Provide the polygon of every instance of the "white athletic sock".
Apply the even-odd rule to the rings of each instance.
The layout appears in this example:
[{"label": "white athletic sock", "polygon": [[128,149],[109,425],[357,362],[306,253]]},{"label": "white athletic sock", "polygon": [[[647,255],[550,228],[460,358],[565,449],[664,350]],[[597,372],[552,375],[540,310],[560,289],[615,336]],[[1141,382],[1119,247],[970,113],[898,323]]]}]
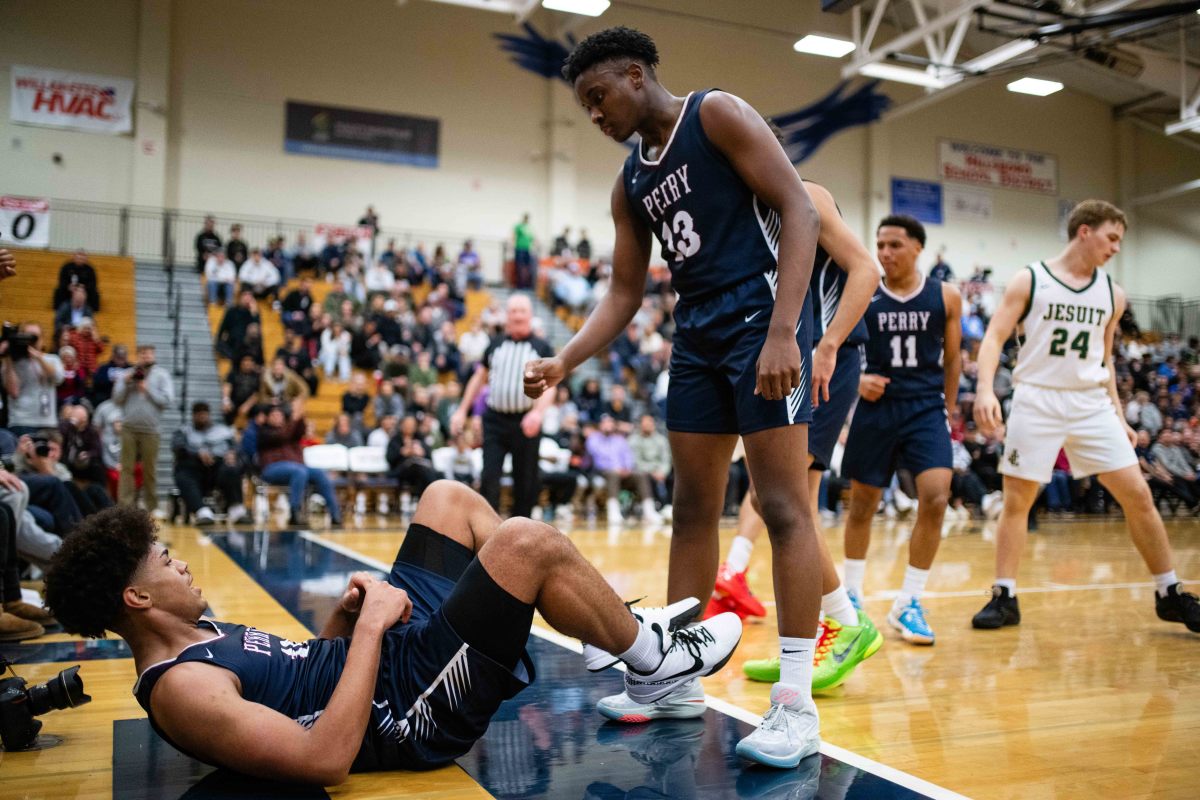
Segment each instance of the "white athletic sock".
[{"label": "white athletic sock", "polygon": [[863,582],[865,570],[866,559],[855,559],[845,558],[843,562],[843,585],[846,590],[852,592],[859,597],[860,600],[864,599]]},{"label": "white athletic sock", "polygon": [[924,590],[930,571],[926,569],[919,569],[907,564],[903,583],[900,593],[895,602],[895,607],[904,607],[909,605],[912,599],[919,599]]},{"label": "white athletic sock", "polygon": [[813,669],[813,661],[816,639],[811,638],[785,637],[780,636],[780,682],[792,685],[801,688],[805,691],[811,692],[811,688]]},{"label": "white athletic sock", "polygon": [[729,553],[726,559],[726,564],[732,572],[737,573],[744,572],[747,568],[754,544],[751,540],[741,536],[736,536],[733,540],[730,547]]},{"label": "white athletic sock", "polygon": [[838,586],[834,591],[822,596],[822,611],[825,616],[831,617],[843,626],[858,626],[858,615],[844,586]]},{"label": "white athletic sock", "polygon": [[1167,595],[1169,587],[1180,582],[1174,569],[1167,572],[1153,575],[1158,595],[1164,597]]},{"label": "white athletic sock", "polygon": [[993,583],[996,586],[1007,588],[1010,596],[1015,598],[1016,594],[1016,579],[1000,578],[996,578]]},{"label": "white athletic sock", "polygon": [[638,623],[638,634],[632,646],[626,651],[616,656],[630,667],[641,672],[648,672],[657,668],[662,662],[663,654],[660,648],[658,636]]}]

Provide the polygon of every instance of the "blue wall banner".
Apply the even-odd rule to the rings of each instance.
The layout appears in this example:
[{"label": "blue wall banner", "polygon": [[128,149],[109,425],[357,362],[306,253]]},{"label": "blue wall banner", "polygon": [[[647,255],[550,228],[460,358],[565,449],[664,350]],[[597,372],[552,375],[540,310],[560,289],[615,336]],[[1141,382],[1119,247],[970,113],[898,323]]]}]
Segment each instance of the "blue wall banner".
[{"label": "blue wall banner", "polygon": [[285,152],[433,168],[438,166],[440,119],[418,117],[288,101],[285,114]]},{"label": "blue wall banner", "polygon": [[911,216],[924,223],[943,224],[943,211],[942,188],[941,183],[898,178],[891,178],[891,208],[893,214],[902,214]]}]

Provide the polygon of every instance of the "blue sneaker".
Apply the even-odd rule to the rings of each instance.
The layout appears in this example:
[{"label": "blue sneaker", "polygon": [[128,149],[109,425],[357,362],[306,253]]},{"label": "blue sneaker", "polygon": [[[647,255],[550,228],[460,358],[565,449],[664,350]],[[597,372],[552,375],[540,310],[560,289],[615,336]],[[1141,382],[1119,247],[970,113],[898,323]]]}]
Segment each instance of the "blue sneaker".
[{"label": "blue sneaker", "polygon": [[913,597],[907,606],[899,606],[894,604],[887,616],[887,621],[889,625],[899,632],[905,641],[915,644],[932,646],[935,641],[935,636],[926,619],[924,610],[917,599]]},{"label": "blue sneaker", "polygon": [[852,604],[856,611],[862,611],[862,602],[857,593],[847,588],[847,594]]}]

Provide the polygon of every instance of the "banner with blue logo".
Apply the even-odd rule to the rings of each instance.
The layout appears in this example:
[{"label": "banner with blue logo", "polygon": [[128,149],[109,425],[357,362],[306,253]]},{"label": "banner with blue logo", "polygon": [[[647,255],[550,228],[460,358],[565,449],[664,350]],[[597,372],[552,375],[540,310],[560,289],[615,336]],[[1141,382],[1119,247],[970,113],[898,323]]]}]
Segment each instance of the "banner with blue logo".
[{"label": "banner with blue logo", "polygon": [[380,112],[287,101],[285,117],[285,151],[291,153],[434,168],[438,166],[440,126],[440,119],[390,114]]},{"label": "banner with blue logo", "polygon": [[898,178],[891,178],[891,209],[893,214],[911,216],[924,223],[943,224],[942,187],[940,183]]}]

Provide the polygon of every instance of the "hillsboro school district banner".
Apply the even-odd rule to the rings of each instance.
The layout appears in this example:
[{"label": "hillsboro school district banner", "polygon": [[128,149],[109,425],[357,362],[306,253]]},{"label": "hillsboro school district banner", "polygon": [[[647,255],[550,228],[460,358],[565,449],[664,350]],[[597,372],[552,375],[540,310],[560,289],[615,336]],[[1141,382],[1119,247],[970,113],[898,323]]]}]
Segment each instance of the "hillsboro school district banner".
[{"label": "hillsboro school district banner", "polygon": [[135,83],[132,79],[14,65],[11,67],[10,116],[13,122],[115,135],[132,132],[131,106]]},{"label": "hillsboro school district banner", "polygon": [[431,168],[438,167],[440,123],[439,119],[410,116],[287,101],[285,116],[285,151],[291,153],[408,165]]},{"label": "hillsboro school district banner", "polygon": [[940,140],[938,144],[939,175],[942,179],[997,188],[1022,190],[1051,195],[1058,194],[1058,178],[1057,159],[1051,155],[1003,147],[947,140]]}]

